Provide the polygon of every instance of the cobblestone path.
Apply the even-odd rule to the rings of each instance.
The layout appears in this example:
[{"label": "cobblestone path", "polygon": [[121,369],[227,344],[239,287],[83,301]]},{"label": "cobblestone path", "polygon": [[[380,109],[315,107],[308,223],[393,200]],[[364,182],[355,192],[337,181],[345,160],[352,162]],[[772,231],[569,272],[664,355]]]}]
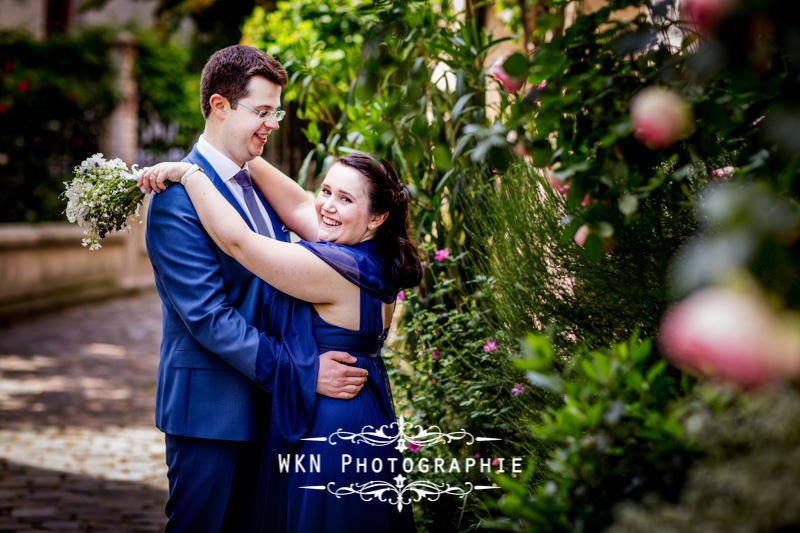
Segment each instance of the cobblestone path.
[{"label": "cobblestone path", "polygon": [[128,297],[68,309],[0,327],[0,532],[52,531],[133,532],[162,531],[165,523],[166,475],[163,435],[154,427],[154,389],[161,329],[160,302],[153,289]]}]

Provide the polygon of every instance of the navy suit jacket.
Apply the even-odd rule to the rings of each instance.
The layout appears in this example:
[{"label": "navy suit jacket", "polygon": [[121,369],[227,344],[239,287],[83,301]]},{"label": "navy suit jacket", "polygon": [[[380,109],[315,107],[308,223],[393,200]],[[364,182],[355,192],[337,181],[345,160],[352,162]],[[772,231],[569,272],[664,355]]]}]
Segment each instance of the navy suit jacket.
[{"label": "navy suit jacket", "polygon": [[[270,332],[264,316],[265,300],[273,289],[220,250],[204,230],[184,188],[174,185],[151,197],[147,221],[146,239],[147,249],[154,271],[156,286],[162,301],[163,327],[156,395],[156,426],[170,435],[241,441],[258,441],[267,422],[269,395],[254,384],[257,359],[272,360],[277,340],[264,335]],[[249,219],[221,179],[196,147],[184,160],[199,165],[250,226]],[[265,207],[278,239],[287,240],[278,217],[257,193]],[[270,392],[268,384],[261,384]]]}]

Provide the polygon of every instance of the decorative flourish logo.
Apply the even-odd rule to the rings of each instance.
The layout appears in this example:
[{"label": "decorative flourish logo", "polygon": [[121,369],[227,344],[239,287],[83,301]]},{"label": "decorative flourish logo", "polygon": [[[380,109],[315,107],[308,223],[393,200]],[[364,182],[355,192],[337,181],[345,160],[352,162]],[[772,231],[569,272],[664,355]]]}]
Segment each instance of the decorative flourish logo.
[{"label": "decorative flourish logo", "polygon": [[338,498],[343,496],[356,494],[364,501],[371,501],[375,499],[397,506],[398,511],[402,511],[403,507],[419,501],[425,498],[432,501],[438,500],[441,495],[446,494],[458,496],[463,498],[474,490],[487,490],[500,488],[495,486],[474,485],[468,481],[465,488],[444,483],[436,483],[428,481],[416,481],[406,484],[406,477],[400,474],[393,478],[394,484],[384,481],[373,481],[361,484],[355,483],[342,487],[336,488],[334,483],[330,483],[326,486],[319,485],[315,486],[305,486],[299,488],[314,490],[326,490]]},{"label": "decorative flourish logo", "polygon": [[[503,439],[483,437],[475,437],[464,429],[450,433],[445,433],[437,426],[425,427],[407,422],[401,415],[398,421],[388,425],[384,425],[377,429],[372,426],[366,426],[358,433],[344,431],[339,429],[328,437],[310,437],[302,439],[309,441],[327,441],[334,446],[339,441],[346,441],[355,444],[365,443],[374,446],[386,446],[396,443],[395,448],[400,451],[408,450],[417,451],[421,448],[431,446],[443,442],[449,443],[458,440],[463,440],[468,445],[478,442],[498,441]],[[396,432],[392,430],[396,427]]]},{"label": "decorative flourish logo", "polygon": [[[408,481],[408,475],[416,473],[440,475],[449,474],[476,474],[488,479],[490,473],[522,473],[522,457],[507,458],[492,456],[481,457],[479,453],[461,458],[436,456],[430,458],[419,450],[437,444],[459,441],[467,445],[478,443],[504,440],[499,438],[477,437],[463,429],[450,433],[442,431],[438,426],[425,427],[411,423],[400,417],[397,421],[380,427],[366,426],[359,432],[344,431],[340,428],[329,436],[308,437],[303,439],[332,445],[343,444],[339,460],[340,473],[361,475],[371,473],[382,479],[339,486],[328,478],[318,484],[308,479],[300,489],[326,491],[338,498],[356,494],[364,501],[378,501],[388,503],[400,509],[424,498],[435,500],[445,494],[463,498],[474,491],[500,489],[494,485],[477,485],[467,481],[464,486],[424,480]],[[280,473],[320,474],[331,473],[330,465],[323,466],[327,459],[333,459],[335,454],[303,453],[278,456],[278,464]],[[395,447],[368,453],[345,453],[352,451],[344,443],[382,447]],[[402,452],[412,452],[403,458]]]}]

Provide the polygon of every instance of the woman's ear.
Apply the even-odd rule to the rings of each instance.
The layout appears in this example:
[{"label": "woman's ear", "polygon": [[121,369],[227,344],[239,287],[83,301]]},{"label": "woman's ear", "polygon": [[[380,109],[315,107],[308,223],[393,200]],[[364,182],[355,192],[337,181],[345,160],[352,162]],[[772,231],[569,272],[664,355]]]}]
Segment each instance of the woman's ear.
[{"label": "woman's ear", "polygon": [[210,113],[217,117],[219,119],[224,119],[227,113],[228,107],[228,100],[223,96],[219,94],[215,93],[209,99],[210,109]]},{"label": "woman's ear", "polygon": [[372,215],[369,220],[369,228],[376,229],[384,223],[390,213],[388,212],[378,215]]}]

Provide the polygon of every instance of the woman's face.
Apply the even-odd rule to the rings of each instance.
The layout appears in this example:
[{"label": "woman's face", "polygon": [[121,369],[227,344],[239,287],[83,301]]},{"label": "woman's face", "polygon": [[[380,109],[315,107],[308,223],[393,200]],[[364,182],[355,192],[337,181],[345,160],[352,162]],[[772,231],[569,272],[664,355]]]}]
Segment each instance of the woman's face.
[{"label": "woman's face", "polygon": [[324,179],[315,203],[319,226],[319,239],[343,245],[352,245],[372,238],[384,217],[370,214],[370,201],[368,193],[368,181],[359,170],[336,162],[330,169]]}]

